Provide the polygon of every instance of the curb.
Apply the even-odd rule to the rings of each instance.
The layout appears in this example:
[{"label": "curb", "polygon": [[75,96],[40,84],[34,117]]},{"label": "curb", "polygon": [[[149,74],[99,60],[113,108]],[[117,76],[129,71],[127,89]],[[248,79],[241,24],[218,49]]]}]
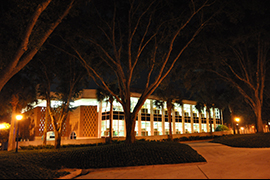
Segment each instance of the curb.
[{"label": "curb", "polygon": [[198,140],[184,141],[180,141],[180,143],[185,144],[191,143],[204,142],[208,142],[213,140],[215,139],[206,139],[204,140]]},{"label": "curb", "polygon": [[84,175],[88,173],[90,171],[88,171],[84,169],[72,169],[74,170],[66,169],[62,169],[62,171],[67,171],[71,173],[69,174],[55,179],[72,179],[81,175]]}]

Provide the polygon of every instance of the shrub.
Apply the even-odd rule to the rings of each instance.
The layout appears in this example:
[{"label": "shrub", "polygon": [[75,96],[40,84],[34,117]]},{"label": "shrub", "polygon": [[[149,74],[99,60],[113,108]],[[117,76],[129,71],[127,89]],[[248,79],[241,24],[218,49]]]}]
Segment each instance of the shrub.
[{"label": "shrub", "polygon": [[228,135],[219,137],[214,139],[212,142],[216,143],[220,143],[226,145],[234,147],[240,147],[251,148],[255,148],[270,147],[270,133],[266,133],[260,134],[262,133],[259,133],[255,134],[244,134]]},{"label": "shrub", "polygon": [[186,137],[181,137],[180,140],[183,141],[188,141],[190,139]]},{"label": "shrub", "polygon": [[229,129],[227,126],[223,125],[218,125],[216,129],[214,130],[217,131],[228,131]]}]

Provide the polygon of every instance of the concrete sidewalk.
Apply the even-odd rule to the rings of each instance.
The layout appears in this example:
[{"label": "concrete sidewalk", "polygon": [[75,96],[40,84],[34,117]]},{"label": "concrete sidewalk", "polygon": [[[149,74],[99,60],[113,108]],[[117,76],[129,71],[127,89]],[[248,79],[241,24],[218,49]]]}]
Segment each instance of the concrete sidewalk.
[{"label": "concrete sidewalk", "polygon": [[[270,148],[235,148],[215,143],[203,142],[190,142],[189,145],[205,158],[208,162],[200,163],[172,164],[166,165],[156,165],[142,166],[118,168],[113,168],[91,169],[84,170],[83,175],[75,177],[70,176],[70,178],[81,179],[270,179]],[[85,172],[89,172],[86,175]]]}]

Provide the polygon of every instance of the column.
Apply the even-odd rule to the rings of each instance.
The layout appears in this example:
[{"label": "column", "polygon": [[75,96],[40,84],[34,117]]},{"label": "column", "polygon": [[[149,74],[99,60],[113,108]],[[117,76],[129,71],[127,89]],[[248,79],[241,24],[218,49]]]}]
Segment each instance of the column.
[{"label": "column", "polygon": [[165,135],[165,111],[163,106],[162,109],[162,135]]},{"label": "column", "polygon": [[191,133],[194,133],[193,120],[193,109],[191,104],[190,106],[190,119],[191,123],[190,121],[191,125]]},{"label": "column", "polygon": [[137,120],[138,124],[138,136],[141,136],[141,110],[139,110],[138,115],[138,122]]},{"label": "column", "polygon": [[153,100],[150,100],[150,122],[151,132],[151,136],[154,136],[154,119],[153,104]]},{"label": "column", "polygon": [[214,131],[216,127],[216,111],[214,107],[213,110],[213,119]]},{"label": "column", "polygon": [[202,131],[202,120],[201,119],[202,113],[199,113],[199,133],[203,132]]},{"label": "column", "polygon": [[102,118],[102,102],[103,101],[99,102],[99,106],[98,119],[98,138],[101,138],[101,132]]},{"label": "column", "polygon": [[209,114],[206,110],[206,120],[207,128],[207,132],[210,132],[209,123]]},{"label": "column", "polygon": [[223,114],[222,110],[218,110],[220,111],[220,117],[221,123],[223,126]]},{"label": "column", "polygon": [[172,134],[176,134],[175,120],[175,110],[173,107],[172,112]]},{"label": "column", "polygon": [[186,133],[185,132],[185,118],[184,107],[184,103],[181,107],[182,113],[182,134]]}]

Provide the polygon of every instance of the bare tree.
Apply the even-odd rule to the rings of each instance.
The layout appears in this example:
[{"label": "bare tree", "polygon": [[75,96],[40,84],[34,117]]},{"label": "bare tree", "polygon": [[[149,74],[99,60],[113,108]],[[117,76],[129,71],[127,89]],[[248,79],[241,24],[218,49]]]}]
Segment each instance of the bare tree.
[{"label": "bare tree", "polygon": [[[46,99],[48,106],[46,107],[54,130],[55,136],[55,149],[60,148],[61,142],[61,137],[63,132],[64,124],[65,123],[69,113],[72,109],[71,104],[72,100],[73,100],[79,96],[84,86],[82,83],[86,74],[85,70],[78,62],[73,59],[65,60],[65,64],[60,66],[60,64],[56,65],[59,67],[56,73],[57,78],[58,77],[59,81],[54,97],[50,96],[51,95],[46,95]],[[52,98],[55,100],[59,100],[60,104],[52,107],[49,102],[51,102]],[[64,63],[61,60],[60,63]]]},{"label": "bare tree", "polygon": [[235,62],[228,61],[227,57],[221,57],[220,60],[225,68],[223,69],[219,68],[218,70],[213,70],[215,69],[210,70],[238,89],[238,91],[242,94],[246,101],[252,108],[256,116],[257,128],[257,132],[263,132],[262,113],[263,99],[265,84],[266,73],[268,60],[267,55],[270,49],[269,43],[263,40],[259,34],[256,39],[257,39],[257,58],[255,59],[248,53],[249,49],[246,44],[239,44],[235,46],[229,46],[236,58],[234,58]]},{"label": "bare tree", "polygon": [[[46,0],[37,4],[37,5],[31,16],[27,19],[27,23],[23,29],[24,33],[14,43],[19,45],[12,46],[17,50],[12,51],[12,55],[7,56],[8,59],[4,60],[5,63],[4,68],[1,68],[0,77],[0,92],[4,85],[17,73],[30,62],[35,55],[50,35],[66,16],[74,5],[75,0],[70,0],[65,9],[55,16],[57,17],[52,22],[48,21],[46,25],[48,26],[42,26],[42,21],[47,18],[44,18],[41,20],[42,13],[47,10],[52,1],[53,0]],[[30,7],[26,7],[28,11],[34,7],[28,6]],[[15,28],[19,28],[17,24],[14,24]],[[2,29],[0,30],[9,31],[6,29]],[[7,43],[5,42],[1,42],[2,44]],[[8,38],[14,38],[13,36]],[[30,4],[29,3],[24,4]],[[14,4],[17,5],[17,3]],[[56,12],[58,11],[53,11]],[[4,17],[3,20],[4,22]]]},{"label": "bare tree", "polygon": [[[136,140],[134,131],[136,116],[147,98],[151,95],[173,68],[175,64],[180,58],[180,56],[212,17],[213,13],[210,15],[206,13],[206,8],[211,8],[212,4],[209,0],[201,1],[192,1],[189,3],[181,1],[152,1],[145,3],[145,1],[135,1],[123,2],[113,1],[106,6],[101,5],[106,13],[100,13],[98,1],[96,1],[97,13],[90,16],[97,21],[92,23],[86,18],[84,25],[85,27],[80,28],[80,34],[77,36],[87,49],[77,44],[75,40],[72,42],[65,38],[62,39],[74,50],[75,54],[69,53],[81,61],[87,70],[89,75],[93,78],[97,85],[104,89],[114,96],[123,107],[124,111],[126,126],[126,143],[132,143]],[[100,74],[102,69],[95,68],[98,62],[89,60],[87,53],[91,47],[95,51],[96,57],[107,65],[115,75],[119,85],[119,96],[112,91],[108,85],[112,78]],[[143,84],[143,91],[133,111],[131,113],[131,88],[136,80]],[[141,72],[144,76],[137,77]],[[89,31],[96,27],[96,31]],[[86,25],[91,23],[91,28]],[[180,7],[178,9],[172,6]],[[92,26],[95,22],[96,26]],[[98,15],[96,18],[92,17]],[[81,31],[85,28],[84,32]]]}]

